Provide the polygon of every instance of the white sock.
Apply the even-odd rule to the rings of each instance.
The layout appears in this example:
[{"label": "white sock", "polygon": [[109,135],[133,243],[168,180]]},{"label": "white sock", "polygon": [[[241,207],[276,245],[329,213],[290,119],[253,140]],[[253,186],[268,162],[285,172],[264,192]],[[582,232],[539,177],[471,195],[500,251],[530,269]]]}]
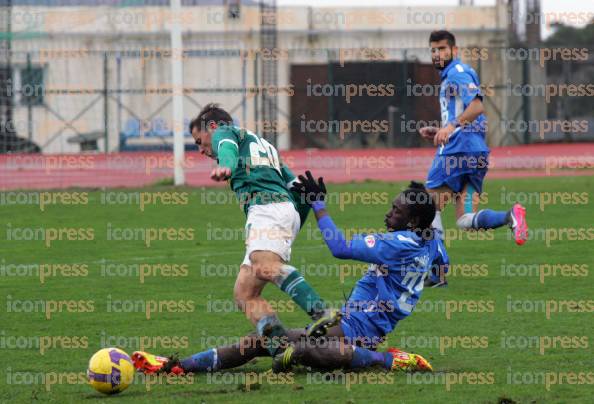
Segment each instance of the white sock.
[{"label": "white sock", "polygon": [[440,240],[444,240],[444,231],[441,218],[441,212],[437,210],[433,221],[431,226],[435,229],[438,236]]},{"label": "white sock", "polygon": [[477,227],[474,224],[475,218],[480,214],[480,210],[478,213],[466,213],[460,217],[457,221],[457,226],[461,229],[467,230],[472,229]]}]

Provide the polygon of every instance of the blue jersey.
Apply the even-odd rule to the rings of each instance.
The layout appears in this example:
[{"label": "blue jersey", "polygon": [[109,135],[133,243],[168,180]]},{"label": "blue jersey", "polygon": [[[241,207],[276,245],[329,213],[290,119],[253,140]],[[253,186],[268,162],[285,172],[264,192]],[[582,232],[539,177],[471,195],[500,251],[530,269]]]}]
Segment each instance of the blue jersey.
[{"label": "blue jersey", "polygon": [[449,265],[449,261],[443,242],[437,239],[426,241],[413,232],[407,231],[363,235],[355,235],[351,242],[352,259],[370,263],[369,271],[357,283],[356,287],[343,308],[350,332],[345,332],[348,337],[369,336],[384,336],[393,330],[398,321],[410,315],[420,297],[424,284],[424,280],[428,275],[433,265]]},{"label": "blue jersey", "polygon": [[[439,97],[441,113],[442,128],[446,126],[460,116],[472,101],[477,97],[482,98],[479,79],[474,70],[469,66],[463,63],[458,59],[453,59],[450,63],[441,73],[441,81]],[[459,127],[451,134],[447,144],[438,147],[437,154],[444,155],[463,153],[477,153],[490,152],[485,142],[486,126],[486,117],[481,113],[473,123],[463,128]]]}]

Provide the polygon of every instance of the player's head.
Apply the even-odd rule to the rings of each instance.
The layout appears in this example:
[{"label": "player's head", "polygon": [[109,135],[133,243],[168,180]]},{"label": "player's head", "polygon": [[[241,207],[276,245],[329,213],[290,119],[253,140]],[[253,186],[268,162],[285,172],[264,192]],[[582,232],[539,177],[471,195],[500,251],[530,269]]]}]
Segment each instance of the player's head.
[{"label": "player's head", "polygon": [[454,35],[450,32],[446,30],[439,30],[431,32],[429,40],[431,51],[431,55],[433,64],[436,69],[441,70],[448,66],[452,59],[457,57],[458,51],[456,44]]},{"label": "player's head", "polygon": [[219,125],[228,125],[232,124],[232,119],[228,112],[221,108],[220,108],[218,104],[208,103],[201,111],[196,118],[190,122],[189,129],[192,136],[201,153],[209,157],[213,158],[212,145],[211,140],[212,134]]},{"label": "player's head", "polygon": [[431,235],[431,225],[434,219],[436,211],[434,200],[425,188],[423,184],[412,181],[407,188],[402,192],[393,200],[391,209],[387,213],[385,217],[385,223],[388,231],[411,230],[423,235]]}]

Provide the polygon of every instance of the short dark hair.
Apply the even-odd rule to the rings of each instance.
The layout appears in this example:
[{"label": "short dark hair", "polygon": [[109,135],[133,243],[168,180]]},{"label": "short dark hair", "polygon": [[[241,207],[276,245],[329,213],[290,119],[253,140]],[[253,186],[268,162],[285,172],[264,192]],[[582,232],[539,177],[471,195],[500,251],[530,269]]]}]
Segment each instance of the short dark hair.
[{"label": "short dark hair", "polygon": [[190,122],[189,129],[191,133],[195,127],[202,131],[207,130],[209,123],[214,121],[218,125],[226,124],[231,125],[233,121],[229,113],[222,109],[218,104],[214,103],[209,103],[201,110],[197,117]]},{"label": "short dark hair", "polygon": [[436,209],[435,202],[422,183],[411,181],[407,189],[403,191],[405,197],[409,208],[411,216],[419,218],[419,227],[421,231],[430,229],[436,214]]},{"label": "short dark hair", "polygon": [[446,39],[447,41],[450,46],[454,46],[456,45],[455,36],[450,32],[446,30],[436,30],[430,33],[429,42],[435,42]]}]

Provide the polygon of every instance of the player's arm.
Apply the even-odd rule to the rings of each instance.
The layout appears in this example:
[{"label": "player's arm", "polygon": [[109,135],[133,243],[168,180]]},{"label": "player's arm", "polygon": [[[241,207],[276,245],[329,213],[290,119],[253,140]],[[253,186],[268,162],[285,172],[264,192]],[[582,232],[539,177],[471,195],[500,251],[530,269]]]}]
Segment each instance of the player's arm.
[{"label": "player's arm", "polygon": [[306,176],[299,175],[299,182],[294,185],[293,190],[299,191],[307,202],[311,204],[313,210],[322,236],[333,256],[340,259],[353,259],[365,262],[381,264],[385,261],[385,254],[384,243],[380,240],[376,243],[376,235],[362,236],[358,235],[348,242],[341,230],[337,228],[326,209],[325,202],[326,188],[321,176],[316,183],[310,171],[306,171]]},{"label": "player's arm", "polygon": [[324,202],[317,201],[312,204],[320,231],[330,251],[335,258],[344,259],[351,259],[364,262],[382,265],[388,260],[388,256],[394,253],[394,248],[386,245],[381,235],[377,234],[364,235],[360,234],[354,235],[351,240],[346,240],[341,230],[337,228],[327,211],[326,211]]},{"label": "player's arm", "polygon": [[346,240],[341,230],[337,228],[332,219],[326,210],[325,203],[322,199],[322,201],[315,201],[312,206],[320,231],[330,251],[335,258],[344,259],[354,259],[350,241]]},{"label": "player's arm", "polygon": [[450,121],[442,128],[436,132],[433,141],[436,146],[448,142],[450,136],[458,127],[468,125],[475,121],[484,111],[484,106],[482,100],[483,96],[479,88],[475,83],[472,77],[467,71],[462,72],[457,72],[450,77],[448,77],[456,92],[461,98],[466,107],[461,114]]},{"label": "player's arm", "polygon": [[468,105],[461,115],[456,118],[456,119],[461,126],[464,126],[470,124],[476,120],[480,114],[484,113],[484,107],[481,97],[476,96]]},{"label": "player's arm", "polygon": [[239,147],[236,138],[231,131],[220,129],[213,134],[212,143],[213,153],[217,158],[218,166],[211,173],[211,179],[218,181],[224,181],[231,177],[233,171],[237,168],[239,159]]}]

